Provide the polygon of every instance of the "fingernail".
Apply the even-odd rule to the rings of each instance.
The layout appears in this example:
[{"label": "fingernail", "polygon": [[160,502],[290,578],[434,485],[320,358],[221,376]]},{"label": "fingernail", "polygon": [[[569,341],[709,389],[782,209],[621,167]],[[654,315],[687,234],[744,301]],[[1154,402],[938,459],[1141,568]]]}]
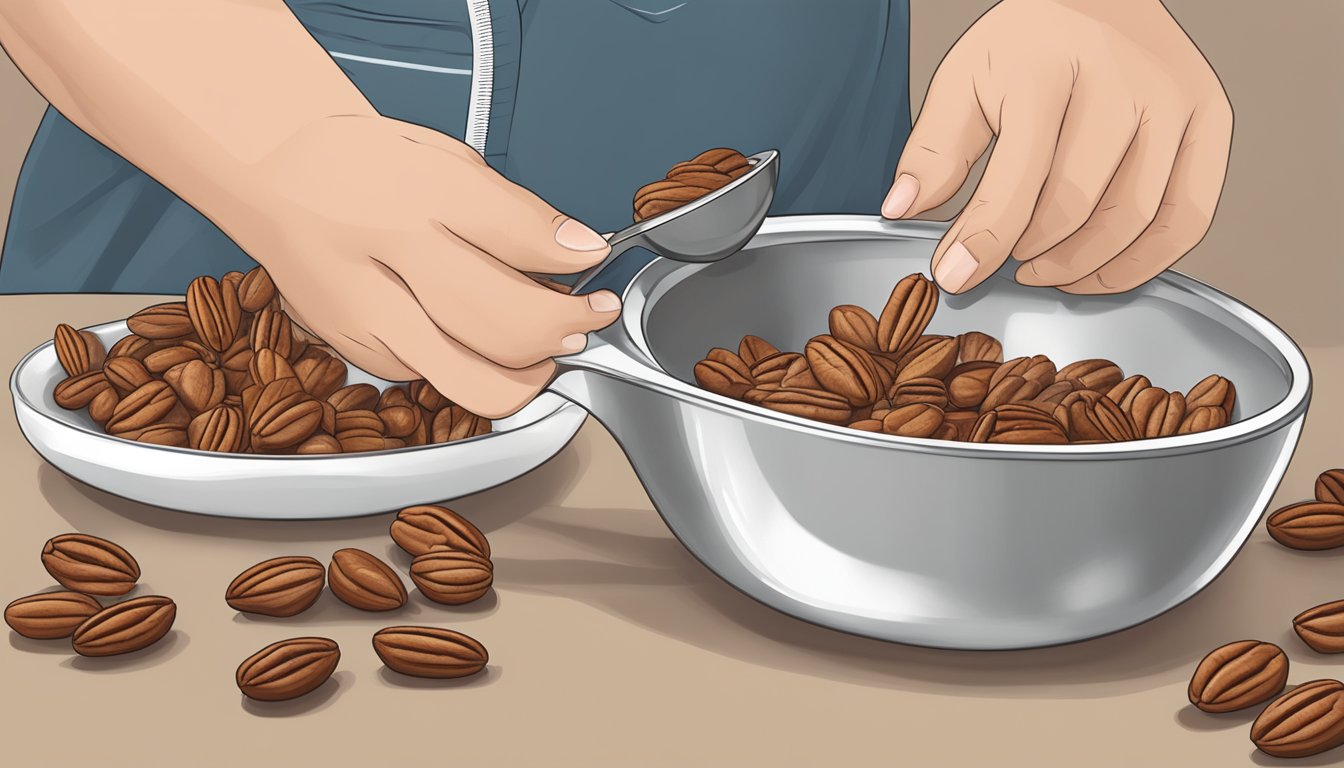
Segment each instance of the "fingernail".
[{"label": "fingernail", "polygon": [[891,188],[882,205],[881,210],[883,216],[890,219],[898,219],[906,215],[918,194],[920,185],[916,178],[908,174],[901,174]]},{"label": "fingernail", "polygon": [[598,234],[577,220],[568,219],[560,225],[555,234],[555,239],[558,244],[570,250],[583,251],[593,251],[602,249],[608,245],[607,241]]},{"label": "fingernail", "polygon": [[587,344],[587,335],[582,333],[576,333],[565,336],[561,341],[561,346],[564,351],[572,353],[576,353],[583,350]]},{"label": "fingernail", "polygon": [[958,293],[973,275],[978,267],[978,262],[974,257],[959,241],[950,246],[934,271],[935,280],[944,289],[952,293]]},{"label": "fingernail", "polygon": [[613,312],[619,310],[621,306],[620,300],[613,292],[607,291],[598,291],[588,294],[588,301],[591,309],[596,312],[604,313]]}]

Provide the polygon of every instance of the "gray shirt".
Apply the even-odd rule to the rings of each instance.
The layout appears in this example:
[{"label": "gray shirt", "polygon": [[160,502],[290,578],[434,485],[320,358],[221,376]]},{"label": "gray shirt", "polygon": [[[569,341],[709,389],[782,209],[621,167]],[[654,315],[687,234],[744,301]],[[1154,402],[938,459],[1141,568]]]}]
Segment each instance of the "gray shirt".
[{"label": "gray shirt", "polygon": [[[288,0],[295,15],[382,114],[429,127],[468,142],[504,175],[602,232],[629,225],[633,191],[706,148],[728,145],[749,154],[771,147],[780,151],[782,174],[771,214],[877,211],[909,130],[908,83],[908,7],[904,0],[349,0]],[[87,136],[53,109],[44,117],[20,175],[0,265],[0,292],[180,292],[193,276],[251,268],[253,262],[209,221],[129,163]],[[620,289],[650,255],[632,251],[599,279],[598,286]]]}]

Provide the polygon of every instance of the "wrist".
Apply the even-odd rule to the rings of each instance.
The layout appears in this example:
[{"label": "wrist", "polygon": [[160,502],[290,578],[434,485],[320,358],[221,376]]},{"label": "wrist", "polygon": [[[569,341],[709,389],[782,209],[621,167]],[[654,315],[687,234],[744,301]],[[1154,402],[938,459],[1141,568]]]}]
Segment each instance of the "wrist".
[{"label": "wrist", "polygon": [[258,248],[259,243],[279,243],[283,228],[311,215],[320,214],[306,197],[305,185],[320,183],[331,165],[343,164],[343,158],[362,152],[358,135],[386,130],[385,123],[394,122],[371,110],[367,112],[319,116],[275,135],[265,144],[253,144],[254,153],[249,155],[221,154],[204,161],[194,174],[196,182],[183,197],[255,259],[258,249],[269,254],[284,252],[283,248]]}]

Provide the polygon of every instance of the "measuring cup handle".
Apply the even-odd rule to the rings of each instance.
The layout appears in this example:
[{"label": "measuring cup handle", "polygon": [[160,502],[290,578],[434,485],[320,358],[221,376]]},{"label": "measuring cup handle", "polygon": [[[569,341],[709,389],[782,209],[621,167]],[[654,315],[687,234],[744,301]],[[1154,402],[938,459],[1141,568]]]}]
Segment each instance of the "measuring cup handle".
[{"label": "measuring cup handle", "polygon": [[634,226],[620,232],[604,235],[611,248],[609,254],[599,263],[580,274],[570,291],[574,296],[584,293],[583,289],[622,254],[631,248],[643,244],[639,233]]}]

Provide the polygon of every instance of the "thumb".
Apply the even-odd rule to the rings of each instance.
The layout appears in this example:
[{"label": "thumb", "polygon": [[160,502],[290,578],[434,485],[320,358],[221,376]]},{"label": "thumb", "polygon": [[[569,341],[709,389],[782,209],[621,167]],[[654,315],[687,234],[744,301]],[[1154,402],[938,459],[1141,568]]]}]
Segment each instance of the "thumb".
[{"label": "thumb", "polygon": [[942,204],[952,197],[963,185],[971,168],[984,151],[993,135],[978,101],[970,70],[950,55],[936,72],[922,108],[901,155],[892,184],[881,207],[882,216],[891,219],[909,218]]},{"label": "thumb", "polygon": [[471,172],[481,175],[473,183],[463,184],[444,223],[453,233],[502,262],[520,271],[550,274],[570,274],[582,271],[600,262],[610,250],[606,240],[586,225],[558,211],[528,189],[506,179],[484,164]]}]

